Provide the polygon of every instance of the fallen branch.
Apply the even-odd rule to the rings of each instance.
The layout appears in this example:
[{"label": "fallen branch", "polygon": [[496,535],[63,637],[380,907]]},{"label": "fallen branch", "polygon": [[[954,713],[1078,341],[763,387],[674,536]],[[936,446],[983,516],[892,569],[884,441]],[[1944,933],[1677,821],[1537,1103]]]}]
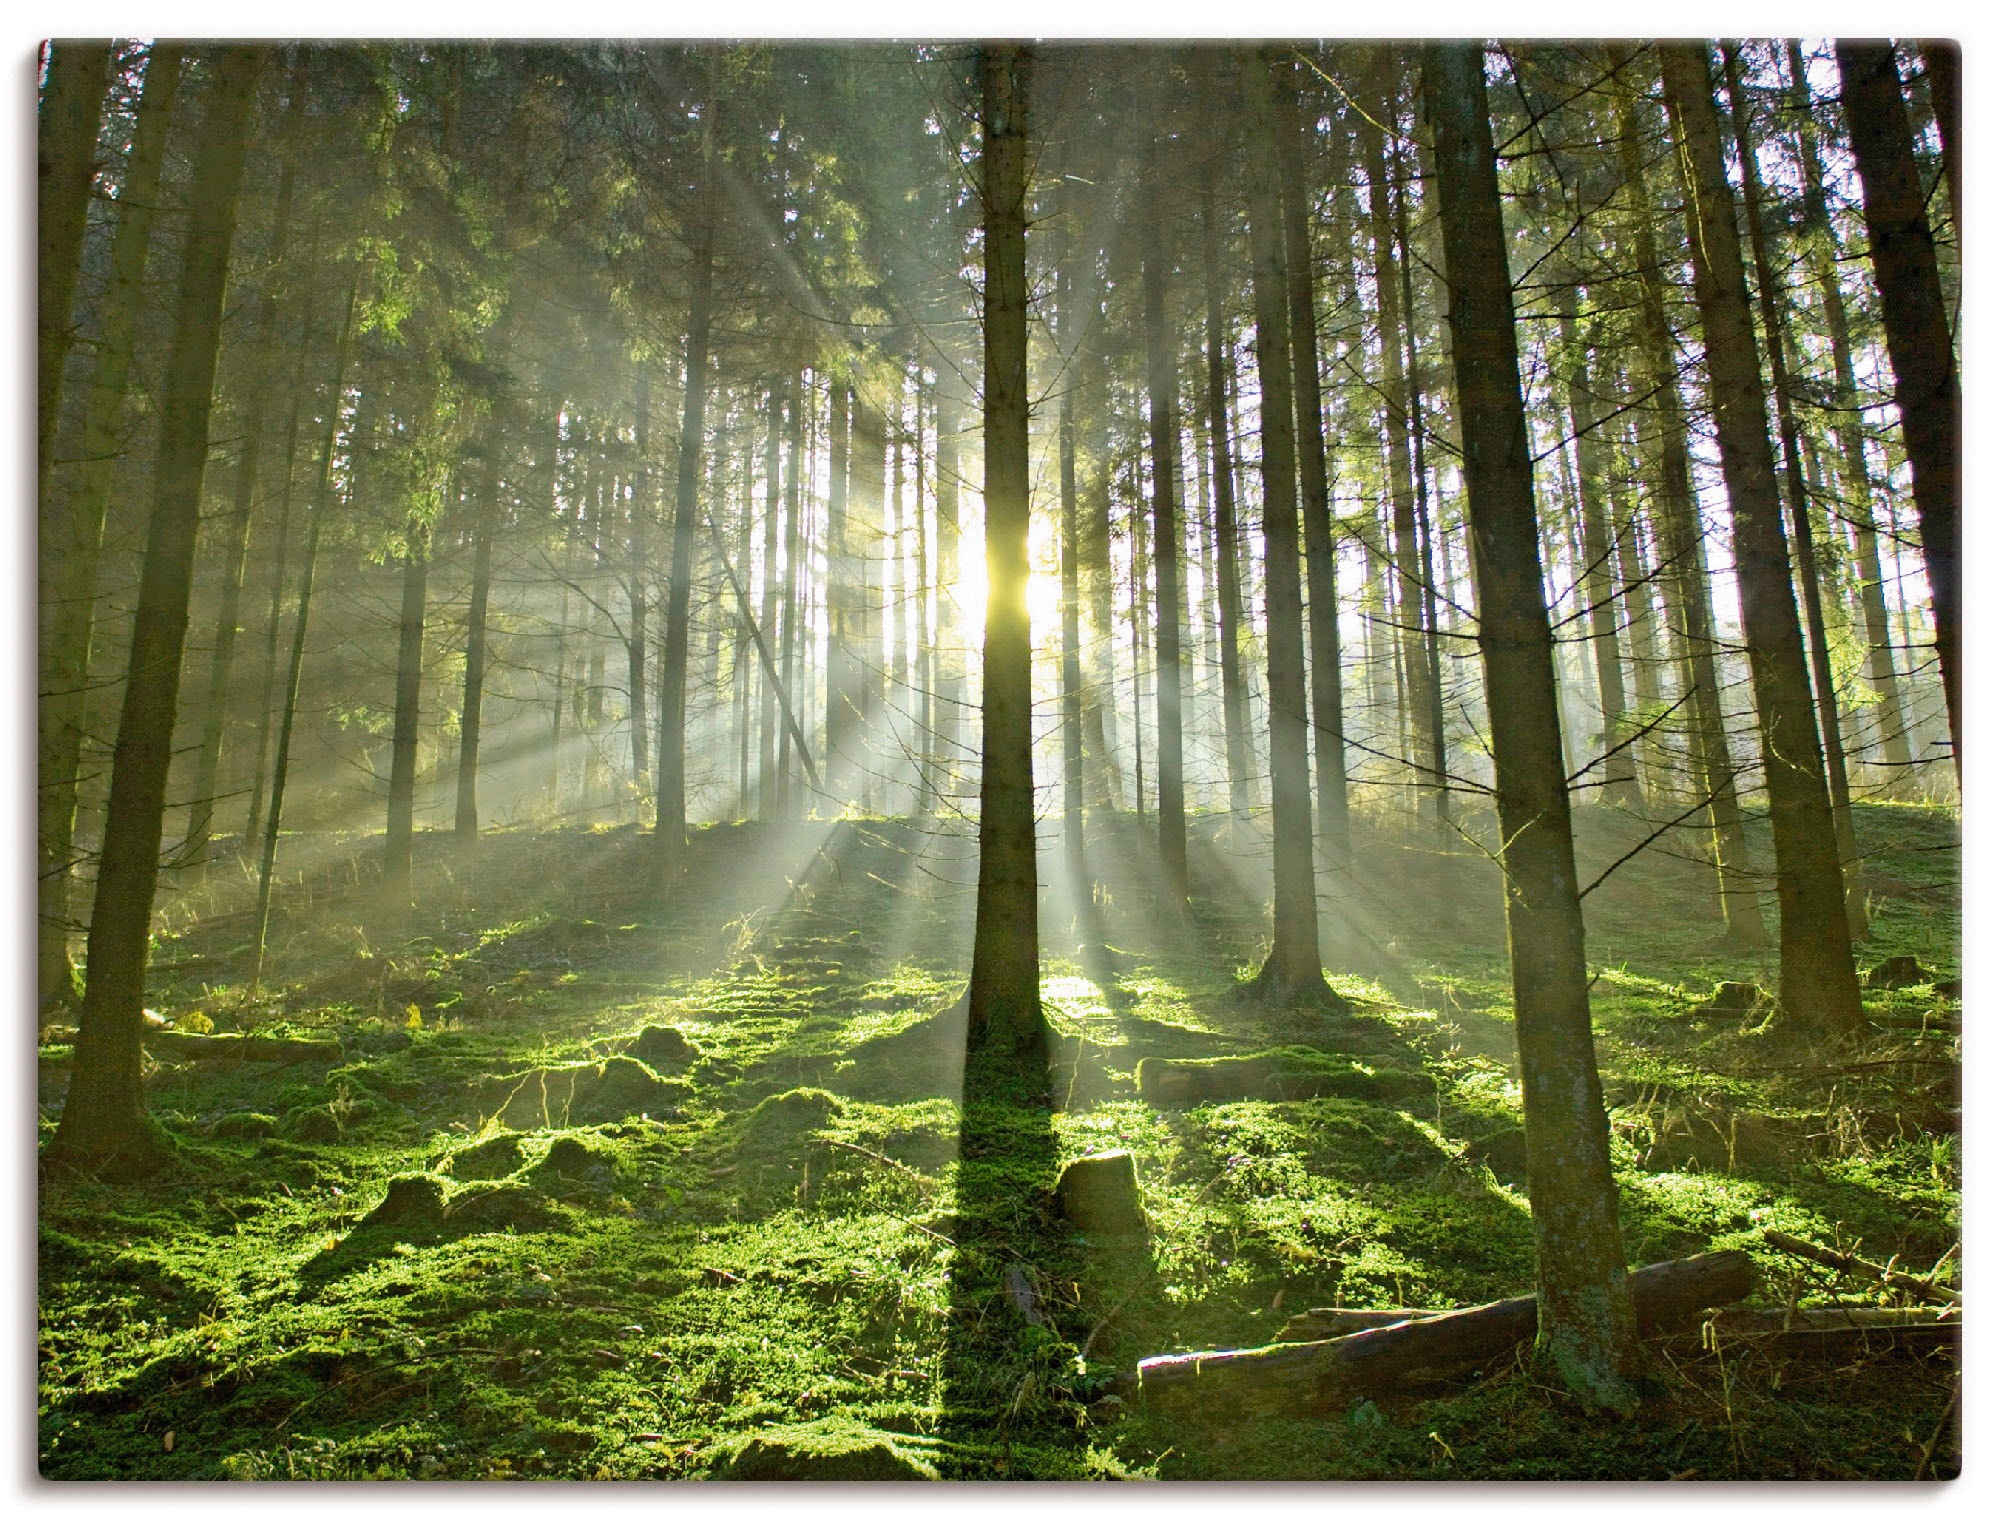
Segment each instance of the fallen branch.
[{"label": "fallen branch", "polygon": [[[1537,1329],[1537,1299],[1532,1295],[1367,1329],[1333,1339],[1151,1357],[1120,1382],[1120,1390],[1165,1395],[1197,1386],[1234,1399],[1265,1392],[1321,1405],[1354,1388],[1375,1386],[1414,1374],[1460,1369],[1493,1359],[1532,1339]],[[1726,1251],[1652,1265],[1630,1273],[1629,1284],[1642,1335],[1653,1335],[1688,1328],[1701,1310],[1739,1300],[1755,1286],[1755,1267],[1741,1251]]]},{"label": "fallen branch", "polygon": [[1763,1237],[1767,1244],[1780,1251],[1838,1269],[1857,1277],[1872,1277],[1888,1285],[1937,1304],[1958,1305],[1962,1303],[1962,1294],[1930,1280],[1899,1271],[1889,1265],[1876,1263],[1846,1252],[1834,1250],[1774,1229],[1765,1229]]},{"label": "fallen branch", "polygon": [[1374,1309],[1319,1307],[1305,1310],[1291,1317],[1277,1337],[1278,1342],[1299,1342],[1332,1339],[1368,1329],[1400,1324],[1414,1319],[1435,1317],[1446,1310],[1415,1308]]},{"label": "fallen branch", "polygon": [[1710,1316],[1701,1326],[1704,1350],[1750,1345],[1792,1353],[1860,1349],[1958,1347],[1962,1337],[1962,1318],[1956,1308],[1891,1309],[1837,1307],[1810,1309],[1724,1309]]}]

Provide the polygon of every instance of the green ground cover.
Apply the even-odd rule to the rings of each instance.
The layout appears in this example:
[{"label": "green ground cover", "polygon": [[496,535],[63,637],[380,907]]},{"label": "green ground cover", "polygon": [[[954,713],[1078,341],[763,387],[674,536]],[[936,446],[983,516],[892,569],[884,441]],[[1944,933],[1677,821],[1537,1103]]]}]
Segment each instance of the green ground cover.
[{"label": "green ground cover", "polygon": [[[948,828],[893,820],[703,830],[686,907],[662,918],[641,892],[643,844],[632,831],[492,833],[471,861],[428,838],[419,913],[392,921],[366,907],[370,839],[332,839],[284,900],[270,980],[248,988],[236,881],[181,893],[156,944],[156,1011],[183,1031],[336,1037],[339,1057],[291,1063],[182,1057],[163,1048],[150,1066],[150,1103],[179,1148],[170,1170],[141,1187],[46,1177],[41,1186],[39,1457],[49,1478],[990,1477],[1108,1478],[1907,1477],[1956,1472],[1955,1360],[1899,1354],[1782,1365],[1756,1353],[1662,1353],[1655,1396],[1630,1424],[1586,1418],[1530,1359],[1321,1416],[1117,1399],[1112,1380],[1145,1354],[1266,1342],[1307,1306],[1457,1306],[1529,1290],[1533,1269],[1498,886],[1477,853],[1440,858],[1392,832],[1371,833],[1327,897],[1327,965],[1352,1014],[1261,1009],[1238,992],[1260,949],[1264,860],[1216,819],[1197,828],[1193,924],[1158,924],[1142,839],[1127,818],[1092,827],[1093,893],[1051,885],[1043,912],[1052,1091],[1030,1091],[966,1065],[949,1015],[970,941],[970,840]],[[1769,1226],[1930,1271],[1959,1237],[1958,954],[1957,820],[1922,806],[1857,809],[1875,927],[1862,963],[1914,955],[1928,979],[1865,993],[1875,1033],[1838,1051],[1798,1044],[1750,1013],[1703,1012],[1716,981],[1775,981],[1775,959],[1724,947],[1699,864],[1652,849],[1589,896],[1593,993],[1632,1263],[1736,1246],[1757,1257],[1765,1303],[1881,1300],[1764,1245]],[[1049,1200],[1065,1161],[1112,1147],[1132,1151],[1151,1234],[1139,1242],[1077,1236]],[[1579,827],[1586,881],[1638,838],[1630,820],[1586,812]],[[41,1049],[43,1134],[60,1108],[68,1053],[59,1031]],[[1141,1062],[1192,1073],[1193,1093],[1142,1083]]]}]

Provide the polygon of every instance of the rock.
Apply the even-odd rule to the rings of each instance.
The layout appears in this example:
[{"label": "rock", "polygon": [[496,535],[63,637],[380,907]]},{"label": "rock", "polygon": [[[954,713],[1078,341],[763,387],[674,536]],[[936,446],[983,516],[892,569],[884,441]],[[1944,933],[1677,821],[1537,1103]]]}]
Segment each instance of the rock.
[{"label": "rock", "polygon": [[439,1178],[430,1174],[418,1174],[392,1178],[384,1199],[360,1221],[360,1228],[392,1227],[413,1233],[441,1227],[445,1219],[445,1185]]},{"label": "rock", "polygon": [[1863,978],[1863,985],[1872,990],[1898,989],[1934,982],[1935,974],[1923,968],[1915,957],[1910,955],[1890,956],[1869,970]]},{"label": "rock", "polygon": [[838,1416],[803,1424],[763,1430],[722,1456],[711,1469],[712,1477],[723,1480],[854,1481],[939,1481],[939,1474],[927,1459],[899,1443],[892,1435]]},{"label": "rock", "polygon": [[500,1134],[449,1154],[440,1162],[439,1169],[447,1171],[455,1178],[473,1180],[489,1180],[508,1175],[520,1169],[525,1158],[520,1139],[512,1134]]},{"label": "rock", "polygon": [[1692,1013],[1698,1017],[1725,1018],[1741,1018],[1761,1009],[1767,1002],[1767,995],[1761,987],[1751,982],[1724,981],[1717,983],[1709,999],[1693,1008]]},{"label": "rock", "polygon": [[685,1037],[679,1029],[670,1025],[651,1025],[641,1030],[625,1047],[624,1054],[663,1073],[683,1071],[700,1059],[702,1052]]},{"label": "rock", "polygon": [[1150,1226],[1139,1200],[1133,1155],[1125,1149],[1085,1156],[1067,1165],[1056,1186],[1056,1198],[1063,1216],[1079,1230],[1087,1234],[1118,1235],[1144,1235]]},{"label": "rock", "polygon": [[1245,1100],[1296,1100],[1334,1096],[1390,1101],[1431,1092],[1434,1083],[1423,1072],[1397,1068],[1371,1069],[1350,1058],[1299,1047],[1286,1047],[1249,1055],[1194,1059],[1144,1058],[1135,1073],[1141,1098],[1157,1106],[1181,1106]]}]

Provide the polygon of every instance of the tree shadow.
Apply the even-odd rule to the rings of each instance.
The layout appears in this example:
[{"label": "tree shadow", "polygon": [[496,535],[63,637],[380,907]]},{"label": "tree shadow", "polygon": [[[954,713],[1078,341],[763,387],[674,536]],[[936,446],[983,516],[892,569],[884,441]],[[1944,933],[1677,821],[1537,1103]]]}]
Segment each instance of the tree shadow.
[{"label": "tree shadow", "polygon": [[965,1058],[953,1217],[950,1304],[942,1362],[940,1435],[954,1450],[961,1478],[1055,1475],[1022,1466],[1032,1448],[1037,1465],[1076,1442],[1074,1320],[1082,1303],[1081,1262],[1052,1198],[1059,1162],[1047,1050],[1021,1057],[968,1049]]}]

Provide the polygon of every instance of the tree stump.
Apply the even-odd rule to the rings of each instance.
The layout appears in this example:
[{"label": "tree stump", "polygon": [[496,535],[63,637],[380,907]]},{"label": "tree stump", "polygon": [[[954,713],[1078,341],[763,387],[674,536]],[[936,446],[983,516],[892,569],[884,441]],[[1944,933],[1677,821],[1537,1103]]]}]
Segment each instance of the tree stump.
[{"label": "tree stump", "polygon": [[1056,1196],[1062,1214],[1077,1230],[1090,1235],[1126,1236],[1147,1234],[1149,1223],[1139,1201],[1133,1157],[1130,1151],[1117,1150],[1086,1156],[1068,1164],[1057,1183]]}]

